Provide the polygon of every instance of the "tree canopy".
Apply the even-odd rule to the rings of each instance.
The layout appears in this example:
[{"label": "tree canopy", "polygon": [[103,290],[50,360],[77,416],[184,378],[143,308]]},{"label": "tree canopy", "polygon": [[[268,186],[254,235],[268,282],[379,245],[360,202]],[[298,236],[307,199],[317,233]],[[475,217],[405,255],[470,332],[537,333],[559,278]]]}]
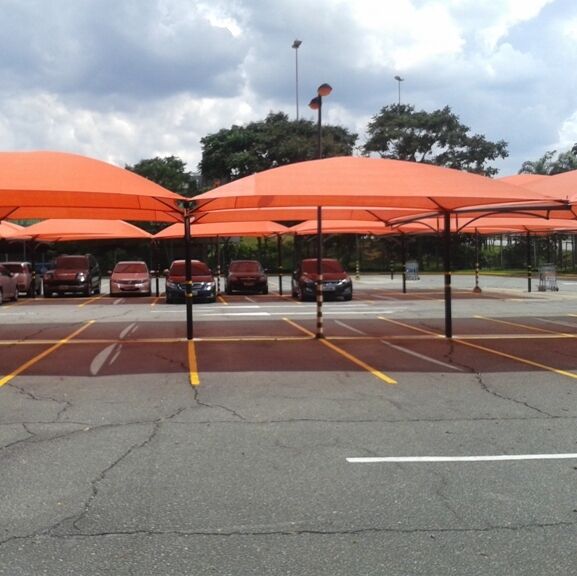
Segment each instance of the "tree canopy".
[{"label": "tree canopy", "polygon": [[[264,120],[253,122],[243,126],[234,125],[228,129],[223,129],[213,134],[208,135],[201,139],[202,151],[202,159],[199,166],[204,182],[225,183],[264,170],[296,162],[314,159],[317,155],[317,123],[307,120],[290,120],[286,114],[281,112],[271,113]],[[322,124],[323,157],[351,155],[358,136],[342,127]]]},{"label": "tree canopy", "polygon": [[577,169],[577,144],[570,151],[562,152],[558,154],[556,150],[548,151],[541,157],[534,161],[524,161],[520,170],[519,174],[553,175]]},{"label": "tree canopy", "polygon": [[186,170],[186,163],[175,156],[169,156],[163,158],[157,157],[150,159],[144,159],[132,166],[126,165],[125,168],[151,180],[167,189],[185,196],[192,196],[198,193],[197,182],[192,173]]},{"label": "tree canopy", "polygon": [[368,139],[363,148],[365,154],[377,153],[383,158],[388,158],[427,163],[490,176],[495,175],[499,170],[486,164],[491,161],[508,156],[507,144],[503,139],[492,143],[482,135],[470,134],[470,128],[462,124],[459,119],[448,106],[432,112],[418,111],[412,105],[390,105],[382,108],[379,114],[374,116],[367,127]]}]

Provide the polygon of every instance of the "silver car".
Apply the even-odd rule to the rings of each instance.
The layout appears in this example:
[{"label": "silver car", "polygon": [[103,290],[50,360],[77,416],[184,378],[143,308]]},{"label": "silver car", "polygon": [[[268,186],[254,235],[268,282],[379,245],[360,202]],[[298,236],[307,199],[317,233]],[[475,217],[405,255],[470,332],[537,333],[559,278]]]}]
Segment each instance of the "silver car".
[{"label": "silver car", "polygon": [[18,301],[18,295],[17,276],[8,269],[4,265],[0,264],[0,305],[5,301],[9,300]]}]

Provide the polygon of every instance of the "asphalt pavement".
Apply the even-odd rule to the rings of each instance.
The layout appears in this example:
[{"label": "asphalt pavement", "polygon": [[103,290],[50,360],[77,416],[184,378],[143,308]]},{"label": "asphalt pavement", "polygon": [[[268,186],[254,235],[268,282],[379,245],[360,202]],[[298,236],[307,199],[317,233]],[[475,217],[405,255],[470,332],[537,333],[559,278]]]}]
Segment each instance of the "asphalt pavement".
[{"label": "asphalt pavement", "polygon": [[194,341],[186,340],[184,305],[166,305],[161,298],[38,298],[0,306],[0,576],[192,575],[469,576],[575,574],[577,569],[577,282],[559,279],[557,291],[527,291],[527,279],[481,276],[477,293],[472,276],[452,276],[454,338],[443,337],[445,308],[443,277],[424,275],[402,288],[400,277],[360,275],[352,302],[325,302],[323,309],[325,339],[316,338],[316,306],[291,299],[286,278],[282,297],[273,277],[269,296],[222,295],[215,304],[194,304]]}]

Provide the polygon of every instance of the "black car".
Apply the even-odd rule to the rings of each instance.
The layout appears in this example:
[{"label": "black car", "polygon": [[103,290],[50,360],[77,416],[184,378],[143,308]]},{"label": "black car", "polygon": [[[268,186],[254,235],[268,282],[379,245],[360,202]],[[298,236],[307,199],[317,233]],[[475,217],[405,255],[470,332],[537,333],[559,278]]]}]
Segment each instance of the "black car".
[{"label": "black car", "polygon": [[58,256],[55,260],[53,269],[46,271],[43,278],[43,289],[45,297],[50,297],[54,294],[79,293],[88,296],[95,294],[100,294],[101,288],[101,273],[99,265],[94,256],[90,254],[83,255],[64,255]]},{"label": "black car", "polygon": [[[353,293],[353,288],[351,279],[338,260],[334,259],[324,258],[322,261],[322,289],[323,297],[328,298],[342,298],[347,301],[352,299]],[[317,258],[302,260],[293,273],[291,282],[292,296],[301,300],[314,299],[316,296],[316,285],[318,277],[317,270]]]},{"label": "black car", "polygon": [[[191,290],[193,300],[203,300],[211,302],[215,302],[216,298],[216,284],[215,279],[211,270],[204,262],[197,260],[190,260],[192,285]],[[186,297],[186,279],[185,260],[174,260],[169,270],[165,271],[166,277],[166,303],[184,302]]]},{"label": "black car", "polygon": [[261,264],[256,260],[234,260],[230,262],[225,283],[225,290],[226,294],[231,294],[234,292],[251,292],[264,294],[268,294],[268,278]]}]

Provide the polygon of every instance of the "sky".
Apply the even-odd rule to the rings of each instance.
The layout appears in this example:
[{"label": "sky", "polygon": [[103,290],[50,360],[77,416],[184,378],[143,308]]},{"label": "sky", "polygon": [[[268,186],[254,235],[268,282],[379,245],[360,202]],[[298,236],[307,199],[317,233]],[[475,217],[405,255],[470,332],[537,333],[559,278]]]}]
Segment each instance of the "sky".
[{"label": "sky", "polygon": [[[81,154],[122,166],[153,157],[178,156],[195,173],[202,154],[200,139],[221,129],[263,119],[271,112],[283,111],[291,118],[300,117],[316,121],[316,113],[307,106],[320,84],[329,83],[334,92],[323,100],[323,122],[341,125],[358,134],[359,147],[366,141],[366,125],[385,106],[400,102],[430,112],[448,106],[473,133],[508,142],[509,158],[492,162],[502,176],[516,174],[525,160],[536,160],[549,150],[566,151],[577,141],[577,1],[565,0],[0,0],[0,150],[55,150]],[[296,38],[303,42],[298,49],[291,48]]]}]

